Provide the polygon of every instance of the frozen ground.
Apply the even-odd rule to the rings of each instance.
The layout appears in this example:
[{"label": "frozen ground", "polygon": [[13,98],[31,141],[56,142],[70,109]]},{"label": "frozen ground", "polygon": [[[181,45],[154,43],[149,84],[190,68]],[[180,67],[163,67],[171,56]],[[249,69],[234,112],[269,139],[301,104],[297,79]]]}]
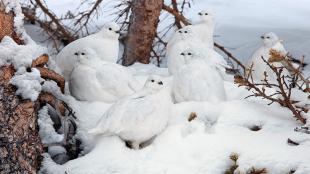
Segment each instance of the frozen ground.
[{"label": "frozen ground", "polygon": [[[295,174],[310,174],[310,137],[293,131],[295,127],[300,125],[293,118],[290,111],[275,104],[271,106],[260,100],[254,99],[243,100],[249,93],[245,90],[237,87],[229,80],[224,83],[228,96],[228,101],[216,104],[208,103],[187,102],[174,105],[170,123],[166,130],[154,140],[152,144],[139,151],[128,149],[118,137],[92,137],[86,133],[89,129],[93,128],[102,115],[110,105],[98,102],[93,103],[87,102],[79,102],[69,96],[64,97],[75,111],[78,118],[79,134],[83,141],[85,148],[84,155],[63,165],[54,164],[47,155],[43,164],[43,170],[50,173],[87,174],[191,174],[222,174],[232,164],[229,158],[230,154],[235,153],[239,154],[239,171],[244,173],[253,166],[257,168],[266,168],[269,174],[279,174],[288,173],[292,170],[296,170]],[[186,14],[195,21],[194,17],[198,9],[211,8],[216,12],[217,20],[215,40],[228,48],[244,61],[246,60],[259,44],[259,37],[263,32],[275,31],[283,40],[288,50],[297,56],[304,54],[310,56],[310,25],[308,21],[310,17],[310,2],[306,0],[300,0],[296,1],[288,0],[196,0],[192,8]],[[142,84],[149,74],[156,74],[167,75],[167,69],[157,67],[150,65],[136,65],[130,68]],[[75,0],[54,1],[47,0],[47,5],[59,14],[64,13],[68,8],[75,9],[77,5]],[[104,10],[102,20],[97,21],[98,26],[102,25],[105,21],[113,18]],[[299,146],[292,146],[287,143],[288,138],[302,140]],[[187,119],[191,112],[197,112],[198,118],[189,123]],[[41,37],[36,36],[37,32],[32,31],[31,35],[36,41],[40,41]],[[252,127],[260,127],[260,131],[251,131]],[[171,78],[166,77],[165,82],[170,84]],[[305,62],[309,62],[307,56]]]}]

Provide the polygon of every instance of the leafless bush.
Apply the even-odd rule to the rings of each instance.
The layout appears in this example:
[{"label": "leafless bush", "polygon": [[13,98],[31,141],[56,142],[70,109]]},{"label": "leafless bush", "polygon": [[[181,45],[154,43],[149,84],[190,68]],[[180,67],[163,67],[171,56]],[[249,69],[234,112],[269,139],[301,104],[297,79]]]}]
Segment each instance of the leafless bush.
[{"label": "leafless bush", "polygon": [[[261,61],[264,61],[272,71],[272,74],[267,74],[266,70],[263,75],[264,75],[264,79],[259,83],[254,81],[252,75],[253,65],[247,69],[247,73],[243,75],[235,75],[235,83],[246,88],[254,94],[247,97],[260,97],[269,101],[269,104],[276,103],[280,104],[280,105],[289,109],[297,120],[304,124],[306,123],[306,119],[303,115],[309,111],[308,105],[300,101],[293,100],[292,91],[295,90],[299,90],[305,93],[309,93],[309,81],[302,76],[301,65],[299,68],[295,68],[287,57],[286,55],[282,55],[274,50],[270,50],[270,57],[267,61],[263,56]],[[272,65],[273,62],[280,62],[284,66],[277,67]],[[271,81],[268,77],[271,75],[276,75],[276,82]],[[275,93],[269,94],[265,91],[268,88],[274,89]],[[283,74],[284,70],[287,70],[291,73],[287,74]]]}]

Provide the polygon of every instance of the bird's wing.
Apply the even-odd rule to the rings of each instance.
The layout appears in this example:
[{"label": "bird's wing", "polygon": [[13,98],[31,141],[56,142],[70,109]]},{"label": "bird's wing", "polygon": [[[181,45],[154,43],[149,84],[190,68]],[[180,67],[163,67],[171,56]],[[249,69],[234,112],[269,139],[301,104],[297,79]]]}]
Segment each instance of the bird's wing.
[{"label": "bird's wing", "polygon": [[96,68],[96,77],[101,85],[103,89],[107,90],[108,89],[112,89],[119,86],[125,80],[127,80],[127,74],[124,74],[124,73],[120,68],[116,66],[111,63],[103,64],[99,62]]},{"label": "bird's wing", "polygon": [[287,53],[286,49],[285,49],[283,44],[279,41],[280,42],[278,42],[271,48],[279,52],[283,55],[286,55]]},{"label": "bird's wing", "polygon": [[108,112],[109,116],[109,131],[114,133],[118,133],[122,131],[122,130],[126,130],[127,127],[134,127],[137,122],[143,122],[144,119],[149,115],[155,111],[155,107],[156,103],[154,103],[151,96],[146,93],[142,91],[141,91],[129,97],[124,98],[122,101],[116,103],[116,105],[111,108]]}]

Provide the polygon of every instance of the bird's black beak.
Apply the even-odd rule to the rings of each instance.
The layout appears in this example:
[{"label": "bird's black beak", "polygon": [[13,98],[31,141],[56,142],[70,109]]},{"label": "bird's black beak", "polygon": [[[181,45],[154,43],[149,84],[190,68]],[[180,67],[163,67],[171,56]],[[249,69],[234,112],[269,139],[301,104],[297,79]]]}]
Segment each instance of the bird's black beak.
[{"label": "bird's black beak", "polygon": [[115,33],[120,34],[120,31],[115,31]]},{"label": "bird's black beak", "polygon": [[197,14],[201,16],[202,14],[203,13],[199,13]]},{"label": "bird's black beak", "polygon": [[163,85],[163,82],[161,81],[157,83],[160,85]]},{"label": "bird's black beak", "polygon": [[264,39],[266,37],[262,36],[261,35],[261,39]]}]

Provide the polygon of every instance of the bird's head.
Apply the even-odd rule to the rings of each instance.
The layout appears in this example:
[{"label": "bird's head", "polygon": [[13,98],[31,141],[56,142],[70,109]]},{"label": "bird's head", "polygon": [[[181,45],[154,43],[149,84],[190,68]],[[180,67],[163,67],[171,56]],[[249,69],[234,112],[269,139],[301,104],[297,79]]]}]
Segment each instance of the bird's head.
[{"label": "bird's head", "polygon": [[190,61],[198,58],[196,51],[195,51],[192,49],[186,49],[180,53],[180,55],[182,59],[186,64],[190,62]]},{"label": "bird's head", "polygon": [[101,32],[104,36],[105,37],[111,38],[114,39],[118,39],[120,35],[120,29],[119,25],[114,22],[108,22],[110,23],[106,23],[101,30]]},{"label": "bird's head", "polygon": [[271,32],[267,33],[266,33],[261,36],[262,41],[264,46],[271,47],[276,44],[276,43],[280,41],[278,37],[275,33]]},{"label": "bird's head", "polygon": [[145,83],[144,88],[149,89],[153,91],[159,91],[164,88],[165,85],[164,84],[162,80],[162,77],[157,75],[153,75],[149,76],[149,77]]},{"label": "bird's head", "polygon": [[214,12],[212,10],[208,9],[209,10],[203,10],[198,13],[198,14],[200,18],[201,22],[210,24],[214,22]]},{"label": "bird's head", "polygon": [[75,56],[78,63],[80,64],[87,65],[91,65],[94,61],[99,60],[99,59],[96,53],[93,49],[89,48],[85,48],[80,50],[79,50],[74,53],[74,57]]},{"label": "bird's head", "polygon": [[177,36],[183,40],[190,38],[194,36],[194,34],[191,28],[189,27],[184,27],[182,28],[176,31],[178,32],[175,32],[179,35]]}]

